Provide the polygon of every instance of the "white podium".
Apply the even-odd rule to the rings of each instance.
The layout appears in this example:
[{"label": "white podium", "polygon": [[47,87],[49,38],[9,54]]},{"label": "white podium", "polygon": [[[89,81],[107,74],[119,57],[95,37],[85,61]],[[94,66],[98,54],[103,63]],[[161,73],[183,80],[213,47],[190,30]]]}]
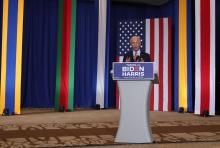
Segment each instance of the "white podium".
[{"label": "white podium", "polygon": [[150,91],[152,83],[152,81],[151,80],[137,81],[120,81],[119,79],[118,83],[119,87],[120,99],[120,118],[119,125],[117,133],[115,140],[115,142],[120,143],[152,143],[153,141],[152,133],[151,131],[149,117],[149,105]]}]

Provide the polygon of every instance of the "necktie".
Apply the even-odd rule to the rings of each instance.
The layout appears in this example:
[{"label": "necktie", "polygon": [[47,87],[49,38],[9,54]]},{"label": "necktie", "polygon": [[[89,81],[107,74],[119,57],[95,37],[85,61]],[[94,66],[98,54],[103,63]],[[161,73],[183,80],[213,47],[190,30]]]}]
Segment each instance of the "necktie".
[{"label": "necktie", "polygon": [[137,51],[135,51],[135,60],[133,61],[137,62]]},{"label": "necktie", "polygon": [[137,51],[135,51],[135,56],[137,56]]}]

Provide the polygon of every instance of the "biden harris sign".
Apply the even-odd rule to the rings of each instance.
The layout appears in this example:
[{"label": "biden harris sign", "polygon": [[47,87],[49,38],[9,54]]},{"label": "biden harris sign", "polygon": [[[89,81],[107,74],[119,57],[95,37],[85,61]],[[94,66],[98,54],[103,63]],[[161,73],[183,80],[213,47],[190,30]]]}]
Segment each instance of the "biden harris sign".
[{"label": "biden harris sign", "polygon": [[154,78],[153,62],[119,62],[113,62],[113,80],[133,80],[138,81],[149,80],[153,80]]}]

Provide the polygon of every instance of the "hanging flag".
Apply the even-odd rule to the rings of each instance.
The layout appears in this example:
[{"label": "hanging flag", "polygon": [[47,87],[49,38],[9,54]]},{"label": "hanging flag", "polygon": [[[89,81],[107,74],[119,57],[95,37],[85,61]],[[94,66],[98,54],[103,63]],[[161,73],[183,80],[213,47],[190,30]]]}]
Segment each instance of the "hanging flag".
[{"label": "hanging flag", "polygon": [[1,83],[0,106],[0,114],[5,113],[10,114],[8,115],[15,114],[20,114],[21,86],[21,76],[22,54],[22,44],[23,22],[24,0],[3,0],[3,9],[2,32],[2,42],[1,65]]},{"label": "hanging flag", "polygon": [[193,105],[192,107],[193,102],[192,97],[192,45],[191,24],[191,0],[176,0],[175,3],[175,20],[174,25],[175,23],[174,38],[175,43],[174,50],[174,110],[178,112],[180,108],[184,108],[184,112],[192,112],[193,110]]},{"label": "hanging flag", "polygon": [[56,110],[62,109],[63,110],[68,110],[72,111],[73,110],[74,102],[74,70],[75,62],[75,41],[76,19],[76,0],[59,0],[59,4],[58,17],[58,28],[57,49],[57,64],[56,77],[55,106]]},{"label": "hanging flag", "polygon": [[[172,45],[171,18],[155,18],[154,19],[138,20],[127,20],[119,22],[118,32],[118,61],[123,61],[123,55],[127,53],[131,48],[129,41],[132,36],[137,35],[141,37],[141,50],[142,50],[150,54],[151,60],[153,62],[155,62],[154,67],[154,72],[158,74],[159,84],[154,84],[151,90],[150,105],[150,109],[153,111],[171,111],[171,107],[172,103],[171,104],[172,94],[172,55]],[[119,95],[117,90],[116,93],[116,101],[119,108]]]},{"label": "hanging flag", "polygon": [[210,115],[215,115],[215,0],[196,0],[195,3],[195,114],[203,114],[204,111],[208,111]]},{"label": "hanging flag", "polygon": [[100,106],[100,108],[107,108],[108,106],[108,90],[109,70],[109,49],[110,25],[110,0],[97,0],[98,6],[98,43],[97,70],[96,92],[96,104]]}]

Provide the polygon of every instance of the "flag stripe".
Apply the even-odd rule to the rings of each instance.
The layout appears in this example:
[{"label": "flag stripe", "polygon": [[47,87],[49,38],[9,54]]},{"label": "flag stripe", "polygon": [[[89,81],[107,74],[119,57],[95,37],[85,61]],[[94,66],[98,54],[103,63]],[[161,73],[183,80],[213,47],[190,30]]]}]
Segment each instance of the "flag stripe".
[{"label": "flag stripe", "polygon": [[158,59],[159,63],[158,65],[159,67],[159,82],[160,80],[159,89],[159,111],[162,111],[163,107],[163,46],[164,48],[163,40],[164,42],[163,37],[164,37],[163,34],[164,36],[163,24],[163,20],[161,17],[159,20],[159,61]]},{"label": "flag stripe", "polygon": [[108,55],[110,55],[109,50],[110,52],[110,41],[111,37],[110,36],[111,32],[111,28],[110,28],[111,26],[110,21],[111,23],[110,16],[111,11],[110,13],[111,6],[110,8],[111,1],[109,0],[105,0],[107,1],[106,4],[106,35],[105,56],[105,71],[104,84],[105,82],[104,89],[104,108],[108,108],[112,106],[111,101],[109,99],[109,92],[111,89],[109,86],[109,75],[110,77],[109,73],[110,69],[108,68],[110,67],[109,62],[110,64],[109,60],[110,56]]},{"label": "flag stripe", "polygon": [[7,49],[7,61],[6,70],[7,68],[6,75],[6,102],[5,107],[9,109],[10,113],[13,112],[14,112],[14,108],[15,88],[15,77],[16,51],[16,45],[17,27],[17,13],[18,5],[17,0],[9,0],[8,15],[8,30]]},{"label": "flag stripe", "polygon": [[22,48],[23,30],[23,22],[24,4],[24,0],[18,0],[18,14],[17,31],[17,36],[16,40],[17,44],[16,49],[16,72],[15,89],[15,114],[20,114],[21,102],[21,83],[22,59]]},{"label": "flag stripe", "polygon": [[0,100],[0,113],[2,113],[5,107],[5,92],[6,76],[6,66],[7,56],[6,58],[7,52],[7,37],[8,33],[7,35],[8,27],[8,0],[3,0],[3,13],[2,17],[3,15],[2,26],[2,46],[1,63],[1,90],[0,97],[1,95]]},{"label": "flag stripe", "polygon": [[192,71],[193,73],[192,64],[192,53],[193,55],[192,50],[193,52],[192,47],[192,38],[193,40],[192,35],[192,10],[191,6],[192,4],[191,0],[187,0],[187,9],[186,7],[187,11],[187,111],[192,113],[193,109],[192,102],[193,104],[192,97],[192,93],[193,95],[192,88]]},{"label": "flag stripe", "polygon": [[152,33],[151,26],[151,20],[153,19],[146,19],[145,22],[145,27],[146,25],[145,30],[145,44],[146,48],[145,46],[145,52],[150,54],[151,56],[150,48],[151,50],[151,39],[150,41],[151,37],[151,31]]},{"label": "flag stripe", "polygon": [[57,57],[56,74],[56,82],[55,99],[55,106],[56,110],[59,110],[60,104],[60,95],[61,79],[61,65],[62,49],[62,36],[63,20],[62,22],[63,18],[63,0],[59,0],[58,3],[58,23],[57,40]]},{"label": "flag stripe", "polygon": [[201,0],[201,6],[200,13],[201,19],[201,58],[202,60],[200,61],[202,66],[201,67],[201,80],[202,78],[201,85],[201,103],[200,110],[201,114],[204,110],[209,110],[210,89],[209,87],[210,81],[210,59],[210,1],[206,0]]},{"label": "flag stripe", "polygon": [[200,46],[201,41],[200,36],[201,36],[200,27],[201,26],[200,23],[201,23],[200,20],[200,0],[196,0],[195,3],[195,27],[196,25],[195,30],[195,61],[195,114],[200,114],[200,110],[201,100],[200,101],[201,95],[201,87],[200,89],[201,83],[201,72],[200,74],[201,69],[201,65],[200,61],[201,57],[200,51],[201,45]]},{"label": "flag stripe", "polygon": [[[154,65],[155,63],[154,69],[155,67],[155,73],[158,73],[159,78],[160,77],[159,72],[159,19],[155,19],[154,22],[155,22],[154,25],[155,32],[153,33],[155,33],[154,36],[154,63],[155,61]],[[158,84],[154,84],[154,110],[159,110],[159,86]]]},{"label": "flag stripe", "polygon": [[64,0],[64,9],[63,31],[62,37],[63,42],[62,47],[62,56],[61,63],[62,61],[61,68],[61,86],[60,101],[60,105],[64,107],[66,111],[68,108],[68,96],[69,72],[69,68],[70,50],[70,33],[71,13],[71,0]]},{"label": "flag stripe", "polygon": [[69,73],[69,78],[68,95],[68,109],[72,111],[74,106],[74,78],[75,56],[75,40],[76,24],[76,0],[71,0],[72,5],[71,14],[71,25],[70,42],[70,56]]},{"label": "flag stripe", "polygon": [[98,31],[98,56],[97,67],[97,74],[96,91],[96,104],[99,104],[101,108],[104,108],[104,91],[105,73],[105,59],[106,35],[106,12],[107,4],[106,0],[99,0],[99,12]]},{"label": "flag stripe", "polygon": [[[155,40],[154,35],[155,30],[154,25],[154,19],[150,19],[150,55],[151,61],[154,61],[154,38]],[[153,85],[151,90],[150,101],[150,110],[154,110],[154,85]]]},{"label": "flag stripe", "polygon": [[[116,108],[119,109],[119,90],[118,85],[116,80],[115,88],[116,102]],[[116,56],[116,57],[115,61],[118,62],[119,62],[119,56]]]},{"label": "flag stripe", "polygon": [[168,60],[168,45],[169,41],[167,40],[169,40],[168,31],[168,18],[164,18],[163,25],[163,32],[164,30],[163,39],[163,47],[164,45],[163,50],[163,86],[162,84],[163,90],[163,111],[168,111],[168,92],[169,88],[168,85],[169,87],[168,74],[168,67],[169,69]]},{"label": "flag stripe", "polygon": [[172,32],[171,28],[172,30],[172,25],[171,18],[168,18],[168,111],[171,111],[172,107]]},{"label": "flag stripe", "polygon": [[116,81],[116,108],[119,109],[120,109],[120,99],[119,92],[118,83]]},{"label": "flag stripe", "polygon": [[187,13],[187,9],[186,4],[187,6],[187,0],[182,0],[180,1],[179,2],[179,107],[183,107],[186,112],[187,110],[187,18],[186,20]]},{"label": "flag stripe", "polygon": [[215,0],[211,0],[210,3],[210,28],[211,26],[210,31],[210,102],[209,111],[210,115],[215,115],[215,17],[216,19],[215,14]]},{"label": "flag stripe", "polygon": [[179,61],[178,63],[179,55],[179,37],[178,39],[179,35],[179,1],[177,0],[173,2],[176,4],[174,5],[176,5],[174,13],[175,14],[174,17],[175,22],[174,23],[175,25],[174,30],[175,28],[174,33],[174,41],[175,39],[174,48],[174,87],[173,91],[174,95],[173,100],[174,98],[174,110],[177,111],[178,111],[179,105]]},{"label": "flag stripe", "polygon": [[152,61],[154,61],[154,57],[155,45],[154,47],[155,39],[155,23],[154,19],[150,19],[150,28],[151,26],[150,31],[150,57]]}]

